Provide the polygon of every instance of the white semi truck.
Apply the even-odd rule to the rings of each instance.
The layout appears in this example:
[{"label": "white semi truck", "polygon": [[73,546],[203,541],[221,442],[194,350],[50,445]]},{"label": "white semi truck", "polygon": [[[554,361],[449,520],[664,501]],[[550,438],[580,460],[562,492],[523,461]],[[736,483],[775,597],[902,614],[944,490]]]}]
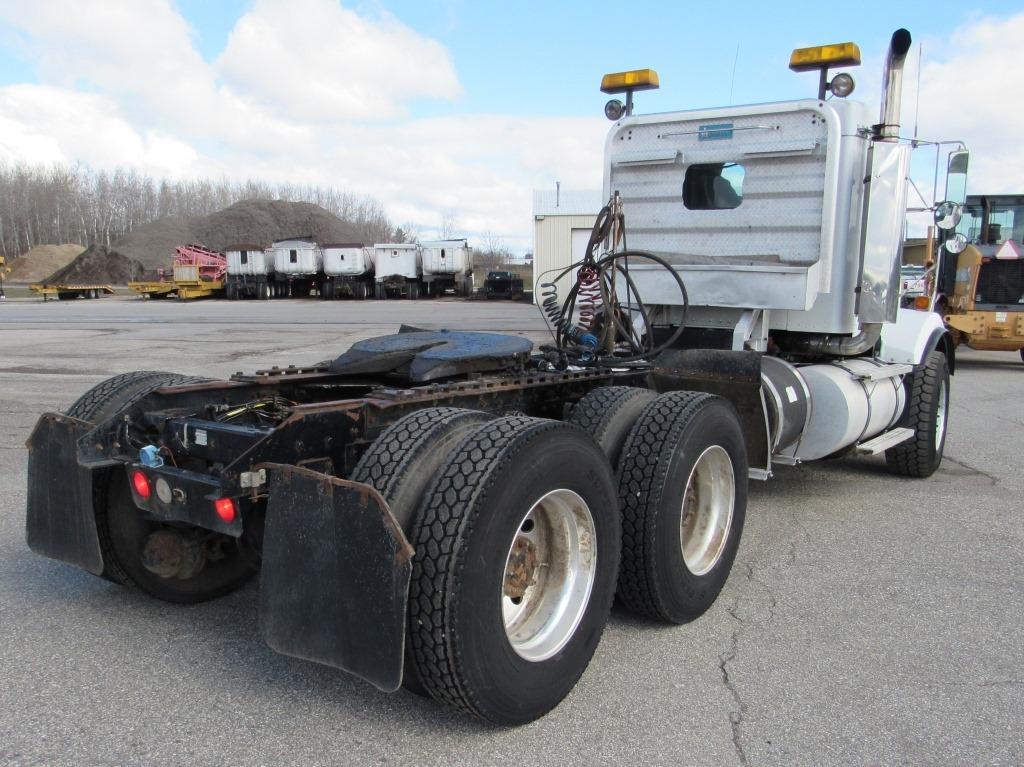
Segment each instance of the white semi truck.
[{"label": "white semi truck", "polygon": [[[853,78],[827,70],[860,63],[853,43],[796,50],[790,66],[820,72],[819,97],[766,105],[635,115],[633,92],[658,85],[650,69],[609,75],[602,90],[627,94],[604,108],[612,120],[603,167],[607,198],[582,259],[542,284],[543,311],[555,338],[539,350],[519,335],[411,330],[358,342],[334,360],[309,367],[275,367],[217,382],[148,371],[118,375],[86,392],[66,413],[43,414],[29,441],[27,537],[31,549],[175,603],[223,596],[260,571],[259,628],[275,651],[349,671],[390,692],[404,686],[473,715],[505,725],[526,723],[547,713],[571,691],[595,654],[613,599],[643,616],[678,625],[697,619],[714,603],[729,576],[744,527],[748,480],[768,480],[782,466],[838,455],[885,454],[887,467],[902,476],[927,477],[939,467],[945,445],[954,347],[937,314],[898,309],[909,147],[898,135],[899,92],[910,33],[898,30],[888,51],[881,115],[848,100]],[[415,245],[377,246],[378,287],[392,274],[418,285]],[[937,205],[940,246],[952,251],[949,233],[960,199]],[[390,267],[384,257],[409,257],[408,268]],[[560,297],[555,286],[564,275],[572,285]]]},{"label": "white semi truck", "polygon": [[227,262],[227,272],[225,282],[225,295],[229,300],[245,298],[269,299],[272,295],[274,268],[274,256],[268,253],[261,244],[242,243],[230,246],[225,251]]},{"label": "white semi truck", "polygon": [[374,249],[359,243],[333,243],[322,245],[324,277],[320,294],[323,299],[331,299],[346,296],[356,299],[365,299],[372,296],[375,288],[374,271]]},{"label": "white semi truck", "polygon": [[268,250],[274,257],[274,280],[272,284],[272,292],[274,296],[308,297],[312,292],[319,289],[323,268],[323,251],[312,235],[292,237],[274,242]]},{"label": "white semi truck", "polygon": [[375,296],[378,300],[393,297],[403,297],[414,300],[420,297],[422,272],[422,257],[420,245],[415,243],[385,243],[374,245],[375,279]]},{"label": "white semi truck", "polygon": [[427,296],[440,296],[449,290],[460,296],[467,297],[473,292],[473,283],[471,259],[471,251],[466,240],[441,240],[421,243],[421,252],[423,281]]}]

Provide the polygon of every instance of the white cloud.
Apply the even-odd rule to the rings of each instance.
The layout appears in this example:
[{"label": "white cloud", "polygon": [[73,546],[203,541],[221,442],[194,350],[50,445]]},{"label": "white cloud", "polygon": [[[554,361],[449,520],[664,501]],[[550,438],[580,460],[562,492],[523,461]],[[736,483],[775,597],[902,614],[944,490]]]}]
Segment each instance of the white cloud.
[{"label": "white cloud", "polygon": [[149,173],[179,177],[195,171],[197,153],[188,144],[157,130],[139,131],[119,115],[116,103],[102,96],[49,86],[16,85],[0,88],[0,158],[12,162],[23,161],[36,163],[83,162],[103,168],[129,164]]},{"label": "white cloud", "polygon": [[334,0],[261,0],[237,22],[223,54],[211,65],[198,54],[188,24],[167,0],[108,0],[101,8],[67,0],[26,4],[0,0],[0,22],[14,31],[38,68],[41,84],[0,87],[0,158],[35,162],[82,161],[103,169],[131,164],[147,172],[182,177],[192,175],[336,185],[381,199],[395,223],[412,222],[427,233],[441,222],[441,210],[455,209],[458,228],[470,236],[489,231],[503,235],[509,245],[526,250],[532,242],[531,189],[561,181],[565,188],[599,186],[606,121],[601,118],[452,115],[429,119],[401,118],[412,99],[457,99],[462,90],[447,49],[386,15],[372,18],[342,7]]},{"label": "white cloud", "polygon": [[[194,45],[194,33],[169,0],[108,0],[100,7],[75,0],[29,3],[0,0],[0,20],[37,65],[41,84],[0,87],[0,158],[37,162],[82,161],[103,168],[129,164],[178,177],[195,174],[337,185],[380,198],[396,222],[413,221],[426,231],[440,223],[442,210],[455,209],[459,228],[470,234],[494,230],[518,247],[530,246],[530,190],[562,181],[564,188],[594,188],[600,185],[603,140],[608,124],[602,118],[466,114],[420,119],[403,117],[415,99],[458,99],[462,90],[449,51],[388,15],[372,16],[343,7],[335,0],[260,0],[235,24],[223,53],[213,63],[205,62]],[[973,18],[943,40],[925,40],[920,100],[921,136],[965,139],[972,151],[970,190],[974,193],[1019,191],[1024,172],[1024,148],[1017,137],[1024,120],[1024,81],[1016,76],[1017,48],[1006,41],[1024,39],[1024,13],[1005,19]],[[917,75],[916,46],[909,59],[904,89],[903,134],[913,130]],[[877,93],[876,66],[862,70],[859,97],[872,101]]]},{"label": "white cloud", "polygon": [[[1020,41],[1024,39],[1024,12],[1007,19],[983,18],[961,26],[945,41],[926,41],[921,75],[920,130],[922,136],[964,140],[971,152],[969,190],[971,194],[1020,192],[1024,181],[1024,144],[1019,140],[1024,122],[1024,80],[1019,75]],[[916,76],[916,62],[912,61],[904,91],[908,96],[903,107],[904,125],[913,127],[913,80]]]},{"label": "white cloud", "polygon": [[374,21],[326,0],[259,0],[253,9],[239,19],[216,66],[221,75],[235,90],[270,108],[279,109],[295,117],[315,121],[392,117],[404,113],[403,104],[410,98],[455,99],[462,91],[448,51],[436,41],[422,36],[386,13]]}]

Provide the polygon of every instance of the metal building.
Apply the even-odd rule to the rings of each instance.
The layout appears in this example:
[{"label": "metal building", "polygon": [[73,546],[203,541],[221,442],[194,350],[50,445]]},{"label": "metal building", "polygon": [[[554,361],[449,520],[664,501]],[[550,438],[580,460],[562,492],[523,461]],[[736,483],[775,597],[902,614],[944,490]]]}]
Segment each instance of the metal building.
[{"label": "metal building", "polygon": [[[534,301],[539,300],[540,290],[538,285],[583,256],[595,219],[602,206],[601,190],[535,190],[533,194],[534,244],[533,272],[534,276]],[[557,270],[545,278],[544,273],[551,270]]]}]

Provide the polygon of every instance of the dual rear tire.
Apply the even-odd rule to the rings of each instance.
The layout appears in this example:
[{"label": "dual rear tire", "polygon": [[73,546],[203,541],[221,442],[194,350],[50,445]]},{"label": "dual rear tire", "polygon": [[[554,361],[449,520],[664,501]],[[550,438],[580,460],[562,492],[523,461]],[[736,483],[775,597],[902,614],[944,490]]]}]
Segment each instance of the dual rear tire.
[{"label": "dual rear tire", "polygon": [[678,391],[657,395],[649,390],[627,387],[604,387],[593,390],[574,407],[570,420],[588,431],[614,463],[623,530],[617,594],[621,603],[633,612],[679,625],[699,617],[713,604],[728,578],[739,544],[745,517],[748,465],[744,438],[734,406],[723,398],[700,392]]},{"label": "dual rear tire", "polygon": [[646,390],[612,387],[593,391],[577,405],[569,423],[518,416],[502,417],[452,408],[432,408],[414,412],[386,429],[365,453],[349,479],[373,485],[383,495],[416,551],[408,601],[405,687],[499,724],[520,724],[536,719],[558,704],[579,680],[595,651],[616,592],[627,608],[674,624],[691,620],[709,608],[725,583],[739,544],[746,502],[746,453],[736,413],[727,401],[707,394],[676,392],[659,396]]},{"label": "dual rear tire", "polygon": [[385,496],[415,549],[409,599],[407,628],[406,686],[472,714],[502,724],[520,724],[534,720],[558,704],[578,681],[598,645],[614,595],[621,530],[611,469],[604,454],[587,434],[569,424],[520,416],[497,418],[483,413],[447,408],[431,408],[406,416],[383,433],[363,457],[351,478],[374,485]]}]

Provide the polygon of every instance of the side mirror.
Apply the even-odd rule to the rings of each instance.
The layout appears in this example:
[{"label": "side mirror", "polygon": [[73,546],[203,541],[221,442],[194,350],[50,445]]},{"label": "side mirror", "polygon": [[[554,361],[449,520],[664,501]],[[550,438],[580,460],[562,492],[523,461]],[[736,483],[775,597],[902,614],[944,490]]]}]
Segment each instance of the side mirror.
[{"label": "side mirror", "polygon": [[966,202],[967,176],[969,161],[969,153],[965,150],[951,152],[948,157],[945,199],[961,205]]},{"label": "side mirror", "polygon": [[945,241],[944,246],[945,248],[950,254],[957,255],[963,252],[966,248],[968,244],[967,237],[961,233],[955,233]]},{"label": "side mirror", "polygon": [[955,229],[961,219],[963,210],[962,205],[948,200],[938,204],[934,212],[934,222],[937,227],[942,230],[951,230]]}]

